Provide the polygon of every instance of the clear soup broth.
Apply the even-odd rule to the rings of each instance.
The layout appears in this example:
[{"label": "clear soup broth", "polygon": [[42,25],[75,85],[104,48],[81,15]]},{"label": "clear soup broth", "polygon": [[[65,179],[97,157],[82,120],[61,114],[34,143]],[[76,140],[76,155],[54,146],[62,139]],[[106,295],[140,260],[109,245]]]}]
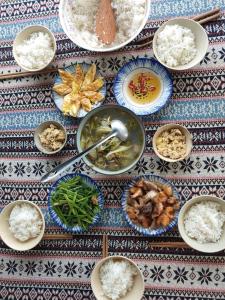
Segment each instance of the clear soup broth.
[{"label": "clear soup broth", "polygon": [[92,164],[99,168],[104,170],[115,171],[123,169],[127,167],[133,163],[139,156],[143,148],[143,143],[144,143],[142,130],[141,130],[140,126],[135,118],[127,112],[114,108],[109,109],[111,110],[102,110],[90,118],[85,125],[81,133],[81,142],[80,142],[82,150],[86,149],[104,137],[112,131],[111,126],[111,121],[115,119],[120,120],[124,123],[128,130],[129,135],[127,141],[121,141],[119,138],[115,137],[111,139],[99,147],[93,150],[87,157]]}]

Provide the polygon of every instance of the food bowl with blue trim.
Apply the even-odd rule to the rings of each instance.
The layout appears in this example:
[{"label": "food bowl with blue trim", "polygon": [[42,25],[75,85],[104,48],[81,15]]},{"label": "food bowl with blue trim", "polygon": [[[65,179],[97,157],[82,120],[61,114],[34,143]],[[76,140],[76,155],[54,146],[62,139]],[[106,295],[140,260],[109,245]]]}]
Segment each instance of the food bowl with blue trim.
[{"label": "food bowl with blue trim", "polygon": [[[143,175],[132,179],[124,191],[122,198],[122,209],[127,222],[128,222],[129,226],[136,231],[145,236],[158,236],[163,234],[170,230],[177,224],[178,220],[179,208],[180,204],[179,195],[177,190],[173,184],[169,181],[159,176],[155,175]],[[128,200],[130,196],[130,189],[134,187],[137,183],[141,181],[142,179],[146,181],[150,181],[152,184],[156,184],[159,186],[163,186],[168,188],[172,190],[172,195],[171,199],[174,198],[176,199],[177,207],[174,211],[174,213],[173,218],[171,218],[169,223],[165,226],[159,225],[161,226],[154,226],[150,225],[148,228],[144,227],[139,224],[135,223],[130,217],[127,212]],[[162,215],[165,212],[162,212],[161,217]],[[166,204],[165,207],[166,209]]]},{"label": "food bowl with blue trim", "polygon": [[173,83],[172,76],[166,68],[153,58],[150,59],[146,58],[137,58],[125,64],[119,71],[114,81],[113,89],[116,100],[119,104],[129,109],[138,115],[147,115],[155,113],[165,106],[168,103],[172,96],[173,90]]},{"label": "food bowl with blue trim", "polygon": [[[54,102],[57,108],[62,112],[63,112],[63,101],[64,97],[58,94],[53,90],[52,93]],[[92,105],[92,110],[102,105],[103,102],[106,95],[106,82],[104,79],[104,85],[97,91],[102,94],[103,98],[104,99],[93,104]],[[63,70],[72,74],[75,74],[76,64],[73,64],[69,66],[64,68]],[[81,118],[85,116],[88,112],[86,111],[81,107],[78,112],[76,117],[79,118]],[[88,64],[84,62],[80,64],[84,72],[86,73],[91,66],[91,64]],[[57,85],[62,83],[62,80],[59,74],[58,73],[55,77],[54,81],[54,85]],[[99,77],[103,77],[98,69],[96,71],[96,78]]]},{"label": "food bowl with blue trim", "polygon": [[[99,221],[100,217],[101,210],[103,209],[104,202],[102,194],[96,182],[91,178],[89,176],[78,173],[74,173],[72,174],[68,174],[60,178],[54,183],[50,189],[48,197],[48,205],[49,213],[54,223],[62,228],[66,231],[71,232],[76,234],[81,233],[89,229],[93,226]],[[88,188],[89,193],[92,191],[96,192],[95,200],[98,205],[98,211],[93,215],[92,220],[86,220],[85,212],[88,212],[87,207],[88,204],[84,197],[80,196],[78,188],[84,189],[83,187]],[[63,205],[67,205],[68,207],[64,207],[65,214],[60,217],[61,211],[56,211],[53,207],[54,204],[55,208],[57,204],[62,206],[62,202],[60,203],[53,202],[56,192],[59,192],[58,188],[59,186],[62,190],[66,187],[61,185],[67,181],[74,179],[74,182],[70,184],[67,191],[65,191],[60,195],[63,195],[62,200],[60,197],[60,201],[65,201]],[[67,225],[68,217],[75,219],[78,213],[85,215],[83,219],[88,224],[84,228],[80,222],[79,220],[76,225],[72,226]],[[69,191],[70,195],[69,203],[64,200],[65,198],[68,200],[64,193],[68,195]],[[78,186],[80,182],[76,180],[81,180],[85,187]],[[76,203],[73,203],[75,196],[76,192],[76,199],[79,195],[79,198]],[[96,207],[92,207],[93,212]],[[66,214],[67,219],[64,219]],[[74,184],[77,183],[78,187]],[[88,194],[90,198],[91,194]],[[68,215],[71,214],[71,216]]]}]

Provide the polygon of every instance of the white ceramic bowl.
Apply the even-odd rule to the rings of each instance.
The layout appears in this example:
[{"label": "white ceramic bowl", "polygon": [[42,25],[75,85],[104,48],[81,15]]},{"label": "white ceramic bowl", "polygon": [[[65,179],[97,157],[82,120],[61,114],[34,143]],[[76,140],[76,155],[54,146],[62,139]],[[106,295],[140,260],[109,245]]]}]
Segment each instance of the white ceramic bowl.
[{"label": "white ceramic bowl", "polygon": [[[46,27],[39,25],[34,25],[26,27],[23,30],[18,33],[14,41],[13,46],[13,55],[18,65],[23,69],[30,72],[34,72],[39,71],[45,68],[53,61],[56,51],[56,41],[54,36],[52,32]],[[49,61],[46,65],[40,68],[32,69],[28,68],[21,64],[20,60],[15,50],[18,45],[19,45],[30,36],[30,35],[35,32],[40,32],[47,33],[50,37],[52,41],[53,53],[53,55]]]},{"label": "white ceramic bowl", "polygon": [[[176,162],[182,160],[186,158],[190,155],[192,148],[192,136],[185,126],[184,128],[184,126],[177,124],[166,124],[166,125],[159,127],[155,133],[152,140],[153,149],[156,155],[161,159],[168,162]],[[180,130],[185,136],[186,140],[186,154],[178,159],[171,159],[167,157],[161,155],[158,151],[156,144],[157,139],[160,134],[166,130],[176,129],[176,128]]]},{"label": "white ceramic bowl", "polygon": [[185,215],[190,208],[192,206],[199,203],[207,201],[211,201],[220,204],[222,210],[225,214],[225,201],[217,197],[209,195],[202,195],[204,196],[200,196],[193,198],[185,203],[183,207],[181,208],[178,219],[178,228],[181,236],[186,243],[191,247],[201,252],[210,253],[218,252],[224,250],[225,248],[225,223],[223,227],[223,232],[221,237],[218,242],[214,243],[208,243],[202,244],[200,243],[196,240],[189,237],[186,233],[184,226],[184,219]]},{"label": "white ceramic bowl", "polygon": [[112,259],[119,261],[123,260],[127,261],[132,264],[135,268],[137,272],[137,274],[134,278],[134,283],[132,288],[125,296],[120,298],[120,300],[141,300],[143,296],[144,292],[144,281],[143,276],[140,270],[136,264],[131,260],[125,257],[121,256],[109,256],[99,261],[94,268],[91,275],[91,286],[94,294],[97,300],[109,300],[109,298],[103,295],[103,292],[100,279],[99,273],[100,269],[103,264],[104,263],[109,260]]},{"label": "white ceramic bowl", "polygon": [[[166,67],[173,70],[186,70],[193,67],[201,62],[201,61],[204,57],[207,51],[208,47],[208,37],[206,32],[202,26],[198,23],[190,19],[182,18],[175,18],[177,19],[172,19],[164,23],[163,24],[163,25],[159,27],[159,29],[155,32],[153,40],[153,51],[155,56],[160,63]],[[195,37],[195,41],[197,50],[197,54],[193,60],[192,60],[188,63],[184,65],[180,65],[175,67],[171,67],[167,65],[162,61],[158,55],[157,50],[157,43],[156,45],[158,35],[164,28],[167,25],[175,25],[175,24],[188,28],[192,31]]]},{"label": "white ceramic bowl", "polygon": [[[24,200],[18,200],[11,203],[4,207],[0,215],[0,234],[1,238],[6,245],[11,248],[18,251],[25,251],[29,250],[33,248],[40,242],[43,237],[45,229],[45,220],[43,215],[40,209],[37,205],[30,201]],[[9,229],[9,223],[8,221],[12,210],[15,205],[19,204],[23,204],[23,203],[31,205],[37,209],[39,213],[43,223],[42,228],[40,235],[35,238],[32,238],[27,241],[23,242],[15,238],[11,231]]]},{"label": "white ceramic bowl", "polygon": [[60,0],[59,9],[59,16],[61,25],[64,31],[70,40],[80,47],[90,51],[101,52],[107,52],[114,51],[123,47],[128,44],[137,37],[137,35],[141,32],[145,25],[148,19],[150,12],[151,1],[150,0],[146,0],[146,9],[145,16],[139,28],[134,32],[133,36],[124,42],[118,45],[110,47],[105,48],[93,47],[85,43],[78,38],[77,37],[73,30],[73,28],[69,23],[67,9],[67,3],[72,0]]},{"label": "white ceramic bowl", "polygon": [[[65,145],[67,141],[67,135],[66,130],[63,125],[55,121],[48,121],[41,123],[36,129],[34,133],[34,138],[35,144],[39,151],[46,154],[55,154],[61,151]],[[39,134],[43,132],[46,128],[49,128],[50,124],[52,124],[56,126],[56,127],[64,132],[65,136],[65,140],[61,147],[58,149],[54,151],[51,151],[47,149],[42,145],[40,141]]]}]

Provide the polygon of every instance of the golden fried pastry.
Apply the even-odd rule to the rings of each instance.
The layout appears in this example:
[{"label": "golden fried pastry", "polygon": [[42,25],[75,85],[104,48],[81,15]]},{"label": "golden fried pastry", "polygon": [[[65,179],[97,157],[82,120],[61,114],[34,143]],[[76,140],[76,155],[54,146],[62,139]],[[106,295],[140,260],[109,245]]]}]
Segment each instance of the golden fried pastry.
[{"label": "golden fried pastry", "polygon": [[81,104],[82,108],[86,111],[90,111],[92,107],[90,100],[88,98],[84,98],[81,100]]},{"label": "golden fried pastry", "polygon": [[87,72],[84,79],[81,90],[86,90],[86,86],[87,86],[94,81],[96,73],[96,65],[94,64],[93,63]]},{"label": "golden fried pastry", "polygon": [[58,94],[61,96],[64,96],[68,94],[72,91],[72,88],[69,86],[63,83],[59,83],[61,84],[57,84],[53,86],[53,90]]},{"label": "golden fried pastry", "polygon": [[82,93],[85,97],[89,98],[92,103],[95,103],[100,101],[103,100],[104,97],[103,96],[101,93],[93,91],[85,91]]},{"label": "golden fried pastry", "polygon": [[104,85],[103,78],[98,77],[95,81],[96,71],[96,65],[92,64],[85,75],[83,68],[82,70],[82,65],[77,64],[74,74],[68,72],[63,70],[59,70],[59,74],[62,80],[62,83],[58,84],[53,87],[53,90],[61,96],[64,96],[62,110],[65,115],[70,115],[76,117],[81,107],[86,111],[90,111],[92,109],[92,105],[100,101],[104,98],[102,94],[97,91]]},{"label": "golden fried pastry", "polygon": [[102,78],[97,78],[96,80],[86,85],[83,84],[81,88],[81,91],[96,91],[100,89],[104,84],[104,82]]},{"label": "golden fried pastry", "polygon": [[64,84],[65,84],[71,87],[72,86],[72,82],[75,80],[74,76],[70,73],[66,71],[59,69],[59,74]]}]

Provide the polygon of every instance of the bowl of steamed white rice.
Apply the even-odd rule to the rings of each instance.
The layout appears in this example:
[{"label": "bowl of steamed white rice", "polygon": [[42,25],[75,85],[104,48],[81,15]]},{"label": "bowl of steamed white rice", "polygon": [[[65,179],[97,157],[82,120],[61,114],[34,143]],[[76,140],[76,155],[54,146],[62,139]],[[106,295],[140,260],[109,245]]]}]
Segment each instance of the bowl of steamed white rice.
[{"label": "bowl of steamed white rice", "polygon": [[41,240],[44,234],[45,228],[45,222],[43,214],[40,209],[37,205],[30,201],[24,200],[18,200],[13,202],[12,202],[3,208],[0,215],[0,234],[1,238],[6,245],[11,248],[18,251],[26,251],[31,249],[35,247]]},{"label": "bowl of steamed white rice", "polygon": [[13,55],[18,65],[23,69],[30,72],[36,72],[41,70],[45,68],[53,61],[56,51],[56,43],[55,38],[53,34],[47,27],[39,25],[31,25],[33,26],[28,26],[24,28],[17,34],[13,44]]},{"label": "bowl of steamed white rice", "polygon": [[186,70],[193,67],[201,62],[205,55],[207,51],[208,47],[208,37],[206,32],[202,26],[198,23],[190,19],[182,18],[175,18],[177,19],[172,19],[164,23],[156,32],[153,39],[153,51],[155,56],[160,63],[166,67],[170,69],[177,70]]},{"label": "bowl of steamed white rice", "polygon": [[131,42],[143,29],[148,19],[150,12],[150,0],[112,0],[111,3],[115,16],[116,26],[116,34],[114,42],[110,45],[106,45],[100,42],[95,32],[96,16],[99,6],[100,0],[60,0],[59,13],[60,22],[64,31],[71,41],[80,47],[91,51],[102,52],[114,51],[115,50],[121,48]]},{"label": "bowl of steamed white rice", "polygon": [[94,268],[91,275],[91,286],[96,299],[101,300],[141,300],[143,296],[144,292],[144,281],[142,273],[139,268],[132,260],[127,258],[123,256],[110,256],[105,258],[104,258],[97,263]]},{"label": "bowl of steamed white rice", "polygon": [[193,198],[186,202],[180,211],[178,219],[178,228],[181,236],[186,243],[192,248],[202,252],[208,253],[212,253],[221,251],[225,249],[225,200],[219,198],[214,196],[208,195],[203,195]]}]

